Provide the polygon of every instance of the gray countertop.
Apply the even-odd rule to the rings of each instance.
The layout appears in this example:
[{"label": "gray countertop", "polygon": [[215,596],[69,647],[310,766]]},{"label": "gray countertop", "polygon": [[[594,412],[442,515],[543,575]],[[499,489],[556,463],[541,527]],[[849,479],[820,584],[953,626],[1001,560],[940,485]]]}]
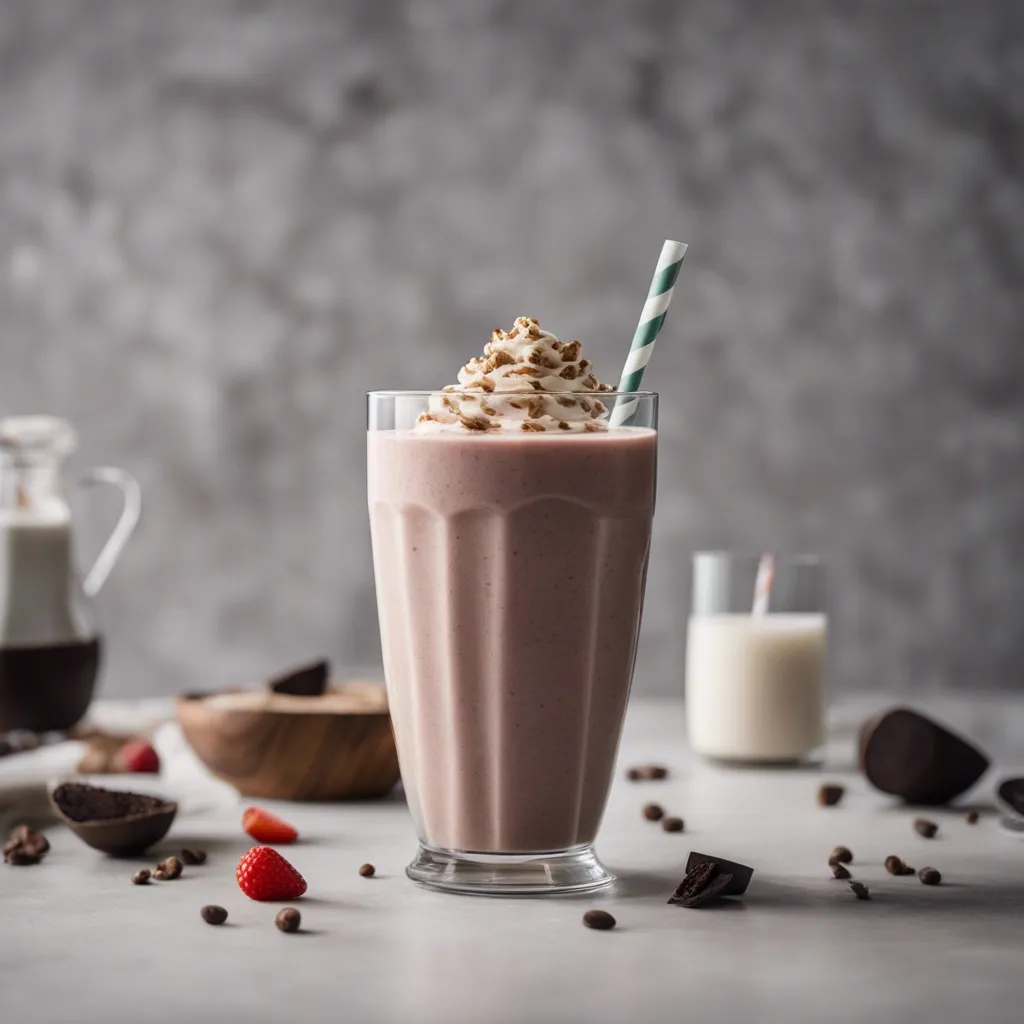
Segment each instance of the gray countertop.
[{"label": "gray countertop", "polygon": [[[414,847],[410,820],[400,799],[365,805],[284,807],[304,839],[287,853],[310,883],[301,905],[306,932],[287,936],[273,928],[276,905],[249,902],[234,884],[234,864],[249,844],[238,825],[240,803],[184,807],[170,839],[146,859],[191,844],[209,850],[209,862],[173,882],[136,889],[127,881],[136,864],[103,859],[62,829],[51,829],[52,852],[39,868],[0,868],[0,1020],[5,1022],[320,1021],[468,1022],[757,1021],[1007,1022],[1021,1020],[1024,933],[1024,845],[1003,831],[989,802],[995,770],[965,802],[983,811],[978,825],[968,826],[960,809],[933,811],[940,833],[930,842],[912,832],[914,813],[869,790],[852,769],[853,725],[868,705],[838,709],[824,771],[738,771],[701,764],[687,755],[680,704],[639,702],[632,706],[599,849],[620,879],[615,893],[589,898],[511,901],[441,895],[417,889],[402,874]],[[691,849],[745,861],[757,870],[746,897],[700,911],[665,905]],[[931,705],[931,710],[968,731],[1007,768],[1024,766],[1024,706],[1008,698]],[[853,848],[853,872],[871,888],[871,902],[859,902],[825,865],[829,850],[840,842]],[[945,882],[936,888],[886,874],[881,863],[890,852],[940,869]],[[642,819],[639,806],[650,798],[687,820],[684,834],[670,835]],[[667,782],[628,783],[622,768],[637,761],[661,761],[673,767]],[[841,780],[849,787],[839,808],[819,809],[814,794],[823,777]],[[600,906],[615,914],[619,926],[612,932],[590,932],[579,923],[585,909]],[[216,930],[199,920],[205,902],[227,906],[230,924]],[[378,877],[367,881],[356,874],[364,860],[376,864]]]}]

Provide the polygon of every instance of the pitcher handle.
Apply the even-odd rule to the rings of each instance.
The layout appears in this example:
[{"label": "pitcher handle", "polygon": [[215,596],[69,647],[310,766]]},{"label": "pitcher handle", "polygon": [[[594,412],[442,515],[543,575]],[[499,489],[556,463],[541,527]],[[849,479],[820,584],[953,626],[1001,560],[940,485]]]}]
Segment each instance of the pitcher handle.
[{"label": "pitcher handle", "polygon": [[141,510],[141,487],[135,478],[125,470],[110,466],[94,468],[78,482],[82,487],[90,487],[99,484],[108,484],[116,487],[122,492],[123,506],[121,514],[114,528],[85,578],[83,588],[87,597],[92,598],[100,591],[139,521]]}]

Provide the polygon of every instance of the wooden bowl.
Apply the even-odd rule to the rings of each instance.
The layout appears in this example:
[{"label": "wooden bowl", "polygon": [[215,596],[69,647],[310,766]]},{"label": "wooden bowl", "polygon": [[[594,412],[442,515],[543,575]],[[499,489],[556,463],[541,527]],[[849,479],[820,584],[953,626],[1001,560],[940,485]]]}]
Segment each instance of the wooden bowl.
[{"label": "wooden bowl", "polygon": [[[50,803],[57,814],[67,825],[71,832],[90,847],[113,856],[131,856],[139,854],[162,839],[168,832],[178,809],[177,804],[157,797],[118,790],[109,790],[81,783],[67,782],[59,785],[49,792]],[[89,817],[83,817],[86,802],[99,806],[98,810],[88,810]]]},{"label": "wooden bowl", "polygon": [[352,683],[326,691],[322,696],[297,696],[267,692],[231,692],[205,696],[185,695],[177,700],[177,717],[184,736],[207,769],[248,797],[294,800],[343,800],[377,798],[387,795],[399,778],[399,766],[384,689],[376,683]]}]

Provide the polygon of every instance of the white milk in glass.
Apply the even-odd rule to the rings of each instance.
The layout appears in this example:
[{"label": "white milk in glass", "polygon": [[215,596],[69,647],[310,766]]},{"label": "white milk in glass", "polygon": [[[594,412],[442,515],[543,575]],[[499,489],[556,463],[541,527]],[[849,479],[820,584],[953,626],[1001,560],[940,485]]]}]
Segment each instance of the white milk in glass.
[{"label": "white milk in glass", "polygon": [[694,614],[689,621],[686,675],[686,713],[690,746],[698,753],[712,758],[779,762],[800,760],[824,742],[827,628],[825,614],[780,613],[756,615],[748,614]]}]

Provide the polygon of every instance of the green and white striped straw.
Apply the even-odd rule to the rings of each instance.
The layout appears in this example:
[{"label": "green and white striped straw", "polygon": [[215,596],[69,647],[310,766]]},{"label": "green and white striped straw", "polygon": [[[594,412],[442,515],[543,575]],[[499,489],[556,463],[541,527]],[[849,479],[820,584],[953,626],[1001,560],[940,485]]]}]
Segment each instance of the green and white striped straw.
[{"label": "green and white striped straw", "polygon": [[[650,288],[617,388],[619,392],[631,393],[639,390],[644,370],[653,352],[656,340],[663,326],[674,288],[687,247],[685,243],[667,239],[663,245]],[[637,399],[620,399],[612,412],[610,420],[612,426],[621,425],[627,421],[638,405]]]}]

